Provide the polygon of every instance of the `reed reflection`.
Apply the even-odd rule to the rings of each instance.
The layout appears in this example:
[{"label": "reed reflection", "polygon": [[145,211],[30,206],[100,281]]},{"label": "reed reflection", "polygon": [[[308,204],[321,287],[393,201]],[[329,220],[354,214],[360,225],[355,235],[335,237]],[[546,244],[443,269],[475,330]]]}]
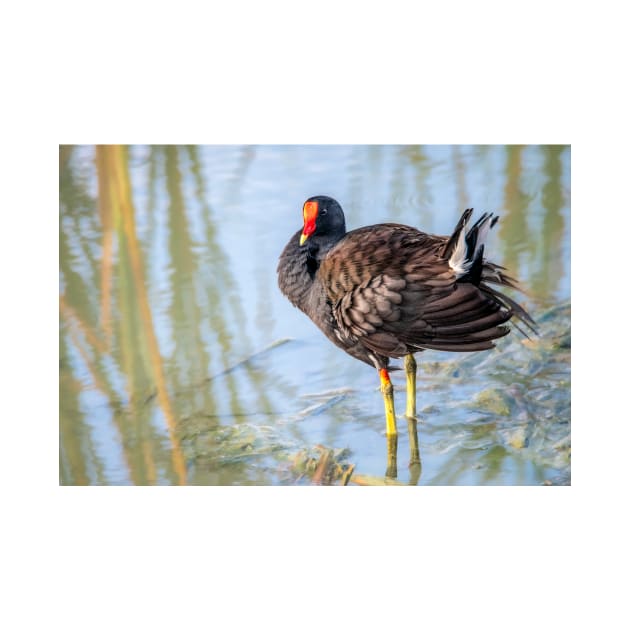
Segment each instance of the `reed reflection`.
[{"label": "reed reflection", "polygon": [[544,166],[545,182],[542,188],[542,205],[544,209],[544,215],[540,237],[539,260],[539,265],[536,271],[532,276],[532,285],[537,295],[546,300],[552,298],[558,290],[561,278],[566,274],[562,245],[566,228],[562,210],[565,205],[564,194],[562,184],[563,168],[562,157],[566,147],[553,145],[540,148],[544,156]]},{"label": "reed reflection", "polygon": [[[252,363],[259,349],[246,336],[246,318],[229,262],[219,239],[215,212],[209,203],[203,165],[197,147],[149,147],[145,159],[130,160],[131,148],[118,146],[60,147],[60,314],[61,318],[60,347],[63,367],[60,380],[60,471],[62,484],[107,483],[108,455],[93,445],[93,436],[105,425],[117,434],[128,482],[135,484],[196,482],[188,476],[185,458],[197,459],[195,438],[190,439],[190,421],[195,425],[194,437],[216,431],[222,422],[242,422],[248,415],[273,413],[267,376]],[[145,171],[147,184],[146,208],[147,224],[142,241],[138,235],[131,169]],[[106,402],[106,409],[91,418],[80,403],[86,377]],[[251,356],[239,361],[233,344],[235,329]],[[168,259],[155,254],[165,233]],[[246,169],[254,150],[248,149],[238,168]],[[202,233],[193,229],[195,211],[202,222]],[[275,383],[288,396],[295,396],[278,378]],[[190,180],[195,184],[192,197],[183,184]],[[261,326],[271,328],[272,320],[259,317]],[[189,436],[185,457],[180,437]],[[245,463],[237,475],[248,475]],[[156,316],[162,323],[159,330],[155,327]],[[168,285],[155,285],[167,277]],[[228,400],[228,414],[222,403]],[[171,324],[163,326],[165,316]]]}]

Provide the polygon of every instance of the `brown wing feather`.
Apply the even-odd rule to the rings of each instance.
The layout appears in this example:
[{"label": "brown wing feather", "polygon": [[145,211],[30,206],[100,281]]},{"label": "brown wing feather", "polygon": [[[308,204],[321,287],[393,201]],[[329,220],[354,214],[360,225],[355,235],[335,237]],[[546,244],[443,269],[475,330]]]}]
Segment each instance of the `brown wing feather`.
[{"label": "brown wing feather", "polygon": [[507,334],[509,329],[502,325],[511,315],[498,301],[472,284],[458,284],[456,275],[443,255],[448,238],[428,235],[410,227],[393,224],[382,224],[349,232],[323,259],[318,273],[326,289],[340,333],[353,341],[359,340],[370,351],[390,357],[399,357],[423,348],[430,348],[454,351],[472,351],[493,347],[492,340]]}]

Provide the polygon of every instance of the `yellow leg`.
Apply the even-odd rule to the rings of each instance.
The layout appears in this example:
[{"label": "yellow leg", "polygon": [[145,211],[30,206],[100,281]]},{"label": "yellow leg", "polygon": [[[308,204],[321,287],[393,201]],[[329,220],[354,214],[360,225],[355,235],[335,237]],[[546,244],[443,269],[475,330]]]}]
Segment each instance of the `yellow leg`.
[{"label": "yellow leg", "polygon": [[410,466],[419,466],[420,462],[419,445],[417,431],[416,402],[416,379],[417,365],[415,359],[411,353],[405,356],[404,364],[406,373],[407,391],[407,398],[406,415],[408,424],[408,428],[410,452]]},{"label": "yellow leg", "polygon": [[404,361],[404,365],[406,374],[407,392],[407,397],[406,416],[409,418],[416,418],[416,377],[417,365],[414,356],[411,354],[406,354]]},{"label": "yellow leg", "polygon": [[381,385],[381,390],[383,397],[385,409],[386,423],[386,436],[397,435],[396,421],[394,407],[393,388],[387,369],[380,369],[379,374]]},{"label": "yellow leg", "polygon": [[381,390],[383,397],[385,409],[386,423],[387,451],[387,465],[386,476],[395,479],[397,476],[397,445],[398,437],[396,423],[394,404],[393,389],[387,369],[380,369],[379,374],[381,385]]}]

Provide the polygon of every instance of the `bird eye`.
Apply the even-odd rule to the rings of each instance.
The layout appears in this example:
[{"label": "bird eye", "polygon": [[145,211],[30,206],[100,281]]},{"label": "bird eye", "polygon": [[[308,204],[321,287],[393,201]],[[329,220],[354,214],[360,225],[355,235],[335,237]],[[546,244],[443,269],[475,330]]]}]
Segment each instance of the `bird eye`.
[{"label": "bird eye", "polygon": [[325,209],[322,209],[320,213],[322,216],[327,214],[327,209],[323,208]]}]

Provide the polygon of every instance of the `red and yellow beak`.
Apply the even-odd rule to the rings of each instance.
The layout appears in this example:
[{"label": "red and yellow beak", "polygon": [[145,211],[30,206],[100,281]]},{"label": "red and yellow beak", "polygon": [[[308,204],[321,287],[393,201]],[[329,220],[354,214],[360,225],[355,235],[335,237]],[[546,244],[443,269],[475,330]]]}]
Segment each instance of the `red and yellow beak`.
[{"label": "red and yellow beak", "polygon": [[307,239],[316,229],[316,220],[318,212],[318,201],[307,201],[304,205],[303,209],[304,225],[300,240],[300,245],[303,245]]}]

